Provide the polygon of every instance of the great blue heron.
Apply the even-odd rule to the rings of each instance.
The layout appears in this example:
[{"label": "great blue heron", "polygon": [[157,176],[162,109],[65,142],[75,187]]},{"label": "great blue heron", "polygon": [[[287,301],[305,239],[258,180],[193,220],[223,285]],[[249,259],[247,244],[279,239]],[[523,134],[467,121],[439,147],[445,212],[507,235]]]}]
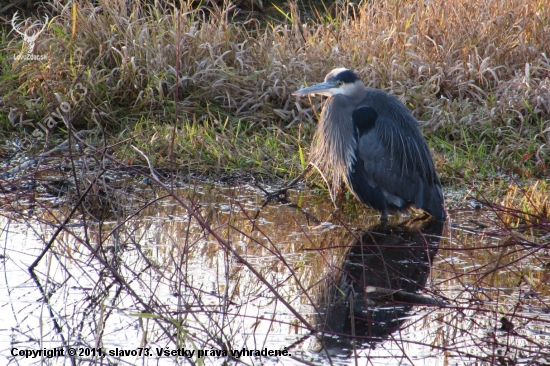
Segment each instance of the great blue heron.
[{"label": "great blue heron", "polygon": [[438,220],[445,220],[446,216],[440,180],[435,170],[428,146],[419,129],[417,121],[406,106],[395,97],[381,90],[366,88],[354,72],[344,68],[337,68],[326,75],[325,82],[299,90],[292,95],[320,94],[329,97],[324,106],[314,138],[311,162],[325,174],[332,177],[332,198],[339,187],[342,177],[355,196],[362,202],[381,212],[381,221],[386,221],[389,212],[407,211],[411,206],[422,209]]}]

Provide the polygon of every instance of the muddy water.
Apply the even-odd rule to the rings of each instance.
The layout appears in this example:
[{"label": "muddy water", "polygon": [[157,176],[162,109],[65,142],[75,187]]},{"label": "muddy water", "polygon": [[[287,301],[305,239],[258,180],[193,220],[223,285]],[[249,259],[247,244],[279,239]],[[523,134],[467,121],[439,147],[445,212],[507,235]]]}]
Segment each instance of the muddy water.
[{"label": "muddy water", "polygon": [[[292,191],[287,203],[266,203],[260,190],[248,185],[224,186],[200,183],[177,189],[173,195],[145,186],[129,194],[86,201],[74,217],[64,223],[72,208],[69,200],[43,201],[37,210],[5,213],[1,219],[0,342],[0,364],[139,364],[150,365],[195,364],[220,365],[227,363],[298,365],[306,364],[445,365],[539,364],[550,361],[549,233],[535,230],[508,232],[500,226],[499,216],[489,211],[468,209],[450,210],[451,221],[444,225],[396,216],[389,226],[381,227],[375,214],[344,197],[337,212],[326,195]],[[58,355],[47,359],[48,351],[57,348]]]}]

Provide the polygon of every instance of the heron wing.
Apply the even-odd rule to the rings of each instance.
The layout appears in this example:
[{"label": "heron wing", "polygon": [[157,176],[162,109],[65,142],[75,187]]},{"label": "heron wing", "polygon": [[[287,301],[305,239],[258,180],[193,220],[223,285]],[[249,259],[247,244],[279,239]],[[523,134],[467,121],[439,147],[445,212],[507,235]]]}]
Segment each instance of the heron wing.
[{"label": "heron wing", "polygon": [[413,204],[418,208],[422,208],[435,215],[432,210],[426,208],[427,196],[435,186],[441,193],[439,179],[435,171],[429,150],[423,137],[415,124],[416,120],[411,116],[412,121],[407,121],[408,115],[400,121],[394,118],[379,114],[371,107],[363,106],[353,112],[352,118],[357,131],[358,143],[357,148],[359,156],[362,160],[368,184],[373,188],[380,187],[389,203],[399,208]]}]

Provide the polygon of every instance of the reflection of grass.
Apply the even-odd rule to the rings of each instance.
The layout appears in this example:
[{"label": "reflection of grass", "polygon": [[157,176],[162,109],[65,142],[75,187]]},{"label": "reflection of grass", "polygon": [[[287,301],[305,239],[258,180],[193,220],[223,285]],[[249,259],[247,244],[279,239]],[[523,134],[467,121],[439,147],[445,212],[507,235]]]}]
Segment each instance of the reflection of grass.
[{"label": "reflection of grass", "polygon": [[[39,302],[32,302],[13,316],[21,328],[37,331],[55,317],[47,314],[35,324],[36,316],[47,303],[60,323],[68,342],[86,342],[108,348],[121,347],[118,333],[133,334],[124,344],[129,348],[147,347],[226,350],[257,347],[289,347],[296,359],[320,358],[315,364],[331,364],[326,353],[312,354],[310,345],[299,343],[312,338],[313,317],[319,312],[319,290],[323,283],[342,271],[345,253],[358,234],[356,228],[366,229],[379,220],[351,199],[334,215],[331,200],[309,192],[291,192],[291,202],[298,202],[300,207],[275,203],[264,205],[257,190],[235,184],[231,187],[190,182],[183,188],[171,190],[149,177],[150,184],[135,184],[142,175],[127,179],[128,166],[105,161],[101,169],[91,163],[89,172],[78,168],[70,175],[85,174],[79,193],[72,185],[68,190],[69,203],[60,209],[41,194],[36,202],[42,207],[31,212],[16,206],[10,216],[31,226],[38,220],[45,234],[32,240],[54,241],[37,268],[37,276],[43,284],[56,283],[55,291]],[[548,220],[540,220],[540,227],[513,227],[501,219],[507,212],[496,206],[486,209],[456,214],[441,242],[439,252],[430,263],[432,276],[421,294],[449,302],[447,307],[415,306],[397,336],[380,341],[380,347],[357,344],[358,354],[350,356],[362,364],[368,363],[367,356],[386,357],[389,365],[403,356],[395,353],[396,346],[411,358],[417,354],[407,346],[414,340],[414,349],[421,349],[438,360],[459,361],[466,357],[481,362],[505,349],[504,356],[515,359],[519,348],[523,359],[546,357],[550,352],[544,338],[550,321],[543,315],[549,305],[548,271],[543,268],[548,261]],[[367,257],[379,262],[378,250],[398,249],[399,237],[388,237],[364,248]],[[498,332],[486,342],[480,342],[504,315],[512,322],[520,336]],[[8,241],[5,263],[9,264],[28,247]],[[91,206],[99,201],[108,202],[109,216],[98,217]],[[309,214],[324,222],[329,217],[336,226],[329,229],[312,224]],[[60,338],[49,326],[40,339],[43,343]],[[94,154],[78,156],[67,154],[75,163],[94,161]],[[84,190],[95,176],[102,191]],[[414,256],[409,260],[402,260],[403,266],[414,268],[420,257]],[[40,341],[27,337],[21,342],[34,349]],[[33,295],[34,285],[17,288],[27,296]],[[193,357],[190,362],[209,364],[210,360]],[[24,243],[40,252],[44,245]],[[121,357],[109,356],[109,362],[122,361]],[[18,264],[20,272],[26,274],[26,267]],[[75,205],[79,194],[87,196]],[[18,187],[17,195],[25,194],[22,187]],[[522,199],[519,189],[513,199]]]}]

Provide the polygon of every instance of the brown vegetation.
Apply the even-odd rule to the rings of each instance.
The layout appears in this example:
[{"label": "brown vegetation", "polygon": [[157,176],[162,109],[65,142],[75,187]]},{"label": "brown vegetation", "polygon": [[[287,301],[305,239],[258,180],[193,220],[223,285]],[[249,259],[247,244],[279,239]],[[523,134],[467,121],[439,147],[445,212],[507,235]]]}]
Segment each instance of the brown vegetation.
[{"label": "brown vegetation", "polygon": [[[318,82],[333,67],[344,66],[357,70],[367,85],[396,93],[414,112],[428,133],[435,133],[440,139],[464,149],[464,143],[488,144],[493,159],[519,166],[518,156],[540,150],[539,158],[548,161],[550,100],[550,28],[547,4],[543,1],[504,1],[489,0],[477,3],[438,1],[375,1],[358,6],[346,5],[334,6],[331,13],[316,12],[316,22],[302,22],[296,4],[287,6],[289,21],[281,24],[262,24],[254,18],[244,22],[232,22],[229,4],[223,9],[193,9],[189,6],[175,11],[157,8],[151,5],[126,5],[124,1],[100,2],[83,1],[73,8],[55,2],[47,32],[41,36],[35,54],[48,54],[47,62],[15,61],[9,57],[22,52],[21,38],[15,36],[4,52],[4,79],[8,71],[18,76],[2,86],[3,95],[7,95],[3,113],[15,106],[38,118],[42,118],[58,106],[55,94],[66,95],[77,80],[92,88],[86,102],[79,104],[78,125],[94,124],[93,111],[100,114],[107,125],[117,126],[123,116],[134,121],[145,118],[155,121],[173,117],[175,99],[178,103],[178,111],[183,120],[211,119],[249,122],[265,128],[278,122],[284,125],[307,120],[312,112],[289,95],[305,83]],[[173,93],[177,79],[178,92],[177,100]]]}]

